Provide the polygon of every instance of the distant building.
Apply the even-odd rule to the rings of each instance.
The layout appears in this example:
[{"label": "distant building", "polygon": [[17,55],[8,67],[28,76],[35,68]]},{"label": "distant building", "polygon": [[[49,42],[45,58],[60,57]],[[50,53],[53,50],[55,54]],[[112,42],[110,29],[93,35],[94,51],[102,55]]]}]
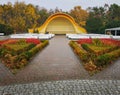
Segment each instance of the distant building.
[{"label": "distant building", "polygon": [[120,27],[115,27],[117,28],[113,28],[105,29],[105,34],[107,34],[115,36],[120,36]]}]

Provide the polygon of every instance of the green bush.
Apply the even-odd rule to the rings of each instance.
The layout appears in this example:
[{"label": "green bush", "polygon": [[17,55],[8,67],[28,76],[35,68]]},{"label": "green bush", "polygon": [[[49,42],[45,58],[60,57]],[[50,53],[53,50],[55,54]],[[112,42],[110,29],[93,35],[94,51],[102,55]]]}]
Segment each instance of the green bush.
[{"label": "green bush", "polygon": [[88,53],[83,49],[79,46],[80,45],[73,41],[70,41],[69,45],[73,48],[74,51],[79,57],[82,61],[88,61],[89,59],[89,53]]},{"label": "green bush", "polygon": [[0,57],[5,57],[3,56],[7,53],[8,53],[10,52],[6,50],[8,49],[4,48],[4,47],[3,45],[0,49]]},{"label": "green bush", "polygon": [[69,44],[73,49],[76,47],[75,42],[74,41],[70,41]]},{"label": "green bush", "polygon": [[33,56],[31,52],[25,51],[27,52],[22,53],[21,56],[22,56],[28,60]]},{"label": "green bush", "polygon": [[42,40],[42,47],[44,47],[48,45],[49,43],[49,41],[48,40],[44,40],[43,42]]},{"label": "green bush", "polygon": [[82,48],[86,50],[86,51],[93,52],[89,47],[89,44],[82,44],[82,46],[81,44]]},{"label": "green bush", "polygon": [[5,48],[9,51],[14,55],[19,54],[22,52],[29,50],[35,46],[34,44],[28,43],[19,43],[21,42],[14,44],[5,44],[4,47]]},{"label": "green bush", "polygon": [[42,50],[42,45],[40,44],[36,45],[35,47],[28,51],[29,52],[33,55],[32,56],[36,54],[41,48]]},{"label": "green bush", "polygon": [[108,53],[98,56],[95,61],[95,65],[98,66],[103,66],[108,64],[115,60],[119,57],[120,57],[120,49],[118,49],[113,51],[112,51]]},{"label": "green bush", "polygon": [[26,55],[28,59],[33,56],[40,50],[41,50],[50,43],[48,42],[50,41],[46,40],[44,41],[43,41],[39,44],[34,47],[25,54]]},{"label": "green bush", "polygon": [[92,39],[92,43],[97,46],[103,46],[103,43],[99,40],[101,39]]},{"label": "green bush", "polygon": [[104,46],[99,46],[98,44],[98,46],[94,44],[82,44],[81,46],[87,51],[97,56],[100,55],[110,52],[113,50],[119,49],[118,48],[118,46],[108,46],[104,45],[106,46],[102,45]]}]

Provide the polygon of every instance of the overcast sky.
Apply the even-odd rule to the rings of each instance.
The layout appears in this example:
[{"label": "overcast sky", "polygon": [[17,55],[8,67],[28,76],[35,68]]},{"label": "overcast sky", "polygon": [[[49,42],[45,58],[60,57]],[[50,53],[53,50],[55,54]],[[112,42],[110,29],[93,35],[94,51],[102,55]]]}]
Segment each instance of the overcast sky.
[{"label": "overcast sky", "polygon": [[115,3],[119,5],[120,5],[120,0],[0,0],[0,4],[6,4],[8,2],[12,2],[13,5],[15,3],[13,2],[20,1],[18,2],[23,1],[27,4],[31,3],[31,4],[35,5],[39,5],[41,7],[45,7],[47,9],[55,9],[57,6],[60,10],[61,9],[64,11],[68,11],[72,9],[73,9],[74,6],[78,6],[78,5],[82,7],[84,9],[89,8],[87,7],[100,6],[104,6],[104,4],[108,4],[109,5]]}]

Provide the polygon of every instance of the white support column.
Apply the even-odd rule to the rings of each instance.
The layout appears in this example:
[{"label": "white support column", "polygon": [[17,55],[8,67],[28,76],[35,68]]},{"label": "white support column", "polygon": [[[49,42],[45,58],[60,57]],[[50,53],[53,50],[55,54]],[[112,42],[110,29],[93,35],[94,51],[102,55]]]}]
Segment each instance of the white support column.
[{"label": "white support column", "polygon": [[105,29],[105,34],[107,34],[106,31]]},{"label": "white support column", "polygon": [[109,31],[109,35],[111,35],[112,34],[110,29]]},{"label": "white support column", "polygon": [[117,30],[115,30],[115,36],[117,36]]}]

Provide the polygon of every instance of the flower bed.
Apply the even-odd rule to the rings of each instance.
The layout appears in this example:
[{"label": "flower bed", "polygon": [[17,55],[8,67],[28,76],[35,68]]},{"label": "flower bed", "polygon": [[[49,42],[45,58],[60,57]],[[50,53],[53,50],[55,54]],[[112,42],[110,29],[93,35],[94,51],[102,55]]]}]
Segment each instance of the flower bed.
[{"label": "flower bed", "polygon": [[20,53],[28,50],[34,47],[36,45],[29,43],[21,44],[15,43],[17,44],[5,44],[4,47],[6,49],[12,53],[16,54],[20,54]]},{"label": "flower bed", "polygon": [[94,44],[82,44],[81,46],[86,50],[90,52],[91,53],[96,54],[94,55],[99,55],[109,52],[118,48],[118,46],[113,46],[115,45],[111,46],[112,45],[108,46],[109,45],[101,46],[97,46]]},{"label": "flower bed", "polygon": [[36,44],[40,44],[41,41],[37,39],[33,38],[29,39],[31,38],[27,39],[26,40],[27,43],[32,43],[38,45]]},{"label": "flower bed", "polygon": [[41,41],[38,39],[24,39],[20,40],[18,39],[14,40],[16,39],[12,40],[14,39],[11,39],[7,40],[4,41],[3,39],[1,46],[0,51],[0,59],[2,60],[2,64],[3,62],[10,70],[14,72],[14,71],[23,67],[28,64],[30,58],[31,58],[38,52],[44,48],[48,43],[48,41],[47,40],[43,41]]},{"label": "flower bed", "polygon": [[86,61],[89,57],[89,52],[88,54],[85,50],[81,49],[83,48],[79,46],[76,42],[72,41],[70,41],[69,45],[73,48],[74,52],[79,56],[82,61]]},{"label": "flower bed", "polygon": [[[116,45],[120,46],[120,41],[119,40],[115,40],[110,38],[106,38],[96,39],[87,38],[89,39],[84,38],[86,39],[81,39],[76,42],[79,44],[86,44],[84,43],[88,44],[92,44],[95,40],[96,41],[100,42],[101,41],[103,43],[106,45]],[[97,40],[101,40],[99,41]]]},{"label": "flower bed", "polygon": [[95,63],[96,66],[103,66],[111,63],[119,57],[120,57],[120,48],[118,49],[117,49],[108,53],[106,53],[97,57],[94,63]]},{"label": "flower bed", "polygon": [[86,39],[81,39],[76,42],[79,44],[85,44],[86,43],[91,44],[92,43],[92,39],[90,38]]},{"label": "flower bed", "polygon": [[[96,72],[103,69],[105,67],[111,63],[115,60],[119,58],[120,56],[120,41],[111,39],[87,39],[83,40],[84,39],[74,42],[76,41],[70,41],[70,43],[69,43],[71,47],[72,47],[75,52],[79,57],[82,61],[85,68],[87,70],[91,73],[90,74],[94,72]],[[83,58],[80,56],[84,56]],[[72,46],[71,44],[72,42]],[[87,52],[84,52],[85,51]]]},{"label": "flower bed", "polygon": [[6,39],[8,40],[4,40],[0,41],[0,46],[6,44],[13,44],[17,42],[19,40],[13,39]]},{"label": "flower bed", "polygon": [[120,46],[120,41],[119,40],[109,39],[99,39],[103,42],[102,43],[109,45],[115,45]]}]

